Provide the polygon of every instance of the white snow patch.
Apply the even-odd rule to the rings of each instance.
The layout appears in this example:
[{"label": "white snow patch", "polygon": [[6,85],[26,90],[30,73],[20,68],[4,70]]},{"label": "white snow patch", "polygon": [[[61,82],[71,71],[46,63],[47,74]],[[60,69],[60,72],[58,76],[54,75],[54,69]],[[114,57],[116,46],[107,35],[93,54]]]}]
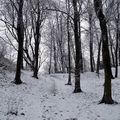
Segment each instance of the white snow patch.
[{"label": "white snow patch", "polygon": [[[39,79],[35,79],[31,77],[32,73],[24,71],[23,71],[22,75],[22,79],[24,82],[24,84],[17,86],[10,82],[14,80],[14,74],[12,73],[7,73],[7,79],[2,79],[2,77],[0,77],[0,120],[120,120],[120,104],[114,105],[112,105],[98,104],[101,99],[103,94],[103,90],[104,78],[102,72],[99,79],[95,73],[85,73],[81,75],[81,85],[83,92],[84,93],[79,93],[75,94],[73,93],[74,87],[74,76],[72,76],[72,86],[70,86],[64,85],[67,83],[68,75],[66,74],[53,74],[49,75],[47,74],[43,74],[39,75]],[[120,82],[119,78],[112,80],[113,95],[113,99],[120,103]]]}]

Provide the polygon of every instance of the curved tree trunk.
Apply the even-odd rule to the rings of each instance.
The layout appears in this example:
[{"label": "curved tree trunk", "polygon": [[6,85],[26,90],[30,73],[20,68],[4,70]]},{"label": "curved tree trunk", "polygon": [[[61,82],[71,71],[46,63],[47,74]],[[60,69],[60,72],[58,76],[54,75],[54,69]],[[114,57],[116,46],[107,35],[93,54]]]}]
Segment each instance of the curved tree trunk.
[{"label": "curved tree trunk", "polygon": [[102,36],[101,34],[102,40],[102,54],[104,67],[105,77],[104,92],[103,98],[102,99],[100,103],[113,104],[114,102],[112,99],[111,84],[111,72],[110,57],[108,45],[108,37],[107,32],[106,19],[103,13],[102,5],[102,1],[100,0],[94,0],[94,3],[95,11],[100,23],[101,32]]}]

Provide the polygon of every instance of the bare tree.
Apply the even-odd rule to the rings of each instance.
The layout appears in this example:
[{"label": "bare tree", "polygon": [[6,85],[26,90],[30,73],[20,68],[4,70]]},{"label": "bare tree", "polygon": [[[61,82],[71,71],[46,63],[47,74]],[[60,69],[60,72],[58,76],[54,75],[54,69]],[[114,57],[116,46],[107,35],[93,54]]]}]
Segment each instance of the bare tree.
[{"label": "bare tree", "polygon": [[22,83],[21,78],[21,70],[23,62],[23,49],[24,35],[24,30],[23,15],[23,6],[24,0],[22,0],[16,1],[16,2],[18,6],[18,9],[16,6],[14,2],[15,1],[10,0],[12,6],[13,5],[15,8],[18,16],[17,17],[17,30],[18,44],[18,49],[17,64],[16,69],[15,82],[14,80],[15,84],[21,84]]},{"label": "bare tree", "polygon": [[[39,50],[41,39],[42,34],[41,36],[41,34],[43,25],[47,16],[47,12],[45,10],[46,4],[47,3],[41,0],[38,0],[34,2],[33,0],[28,1],[30,2],[30,9],[31,7],[30,12],[31,26],[31,30],[30,34],[34,35],[30,37],[31,39],[31,40],[30,44],[33,56],[33,58],[31,60],[29,59],[32,63],[31,66],[32,64],[33,73],[33,77],[38,78],[39,62],[39,56],[40,48]],[[34,42],[32,42],[32,39],[34,39]],[[34,48],[32,44],[34,43]]]}]

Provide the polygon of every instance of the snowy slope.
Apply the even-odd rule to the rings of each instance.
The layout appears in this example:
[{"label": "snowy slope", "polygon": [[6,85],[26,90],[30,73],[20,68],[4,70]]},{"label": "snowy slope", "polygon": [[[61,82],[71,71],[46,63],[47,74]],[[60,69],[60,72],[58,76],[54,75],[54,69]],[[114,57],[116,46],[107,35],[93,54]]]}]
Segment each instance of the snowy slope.
[{"label": "snowy slope", "polygon": [[[31,77],[32,73],[24,71],[23,71],[22,75],[22,79],[24,82],[24,84],[17,86],[11,83],[11,82],[14,78],[14,74],[12,73],[7,73],[7,77],[6,80],[1,77],[3,76],[0,76],[0,120],[120,120],[120,104],[114,105],[112,105],[98,104],[100,99],[102,98],[103,92],[103,75],[101,72],[100,78],[97,77],[95,73],[86,73],[82,74],[81,78],[81,82],[83,93],[79,93],[75,94],[72,93],[74,89],[74,84],[70,86],[66,86],[67,80],[67,74],[51,74],[53,75],[43,74],[39,75],[39,79],[37,80]],[[114,79],[113,81],[112,79],[113,94],[113,98],[119,103],[120,103],[120,80],[118,79]],[[72,82],[74,83],[74,76],[73,75]]]}]

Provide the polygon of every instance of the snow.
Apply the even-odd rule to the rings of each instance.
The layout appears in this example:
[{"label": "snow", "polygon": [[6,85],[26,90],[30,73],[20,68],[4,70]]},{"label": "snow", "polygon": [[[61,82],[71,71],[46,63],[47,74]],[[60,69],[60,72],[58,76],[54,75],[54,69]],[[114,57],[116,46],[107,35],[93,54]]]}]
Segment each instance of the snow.
[{"label": "snow", "polygon": [[[14,73],[8,73],[10,72],[5,73],[7,74],[6,80],[1,74],[0,77],[0,120],[120,120],[120,104],[112,105],[102,104],[98,104],[102,97],[103,93],[103,87],[104,79],[102,71],[99,78],[96,74],[97,73],[92,73],[88,72],[81,75],[81,86],[83,91],[84,92],[75,94],[73,93],[74,87],[74,75],[72,75],[72,86],[69,86],[65,85],[67,82],[68,75],[66,74],[50,74],[52,75],[45,74],[41,74],[39,75],[39,79],[34,79],[31,72],[23,71],[22,74],[22,80],[25,82],[21,85],[16,85],[10,82],[14,80]],[[120,82],[119,78],[112,80],[113,95],[113,99],[120,103]]]}]

